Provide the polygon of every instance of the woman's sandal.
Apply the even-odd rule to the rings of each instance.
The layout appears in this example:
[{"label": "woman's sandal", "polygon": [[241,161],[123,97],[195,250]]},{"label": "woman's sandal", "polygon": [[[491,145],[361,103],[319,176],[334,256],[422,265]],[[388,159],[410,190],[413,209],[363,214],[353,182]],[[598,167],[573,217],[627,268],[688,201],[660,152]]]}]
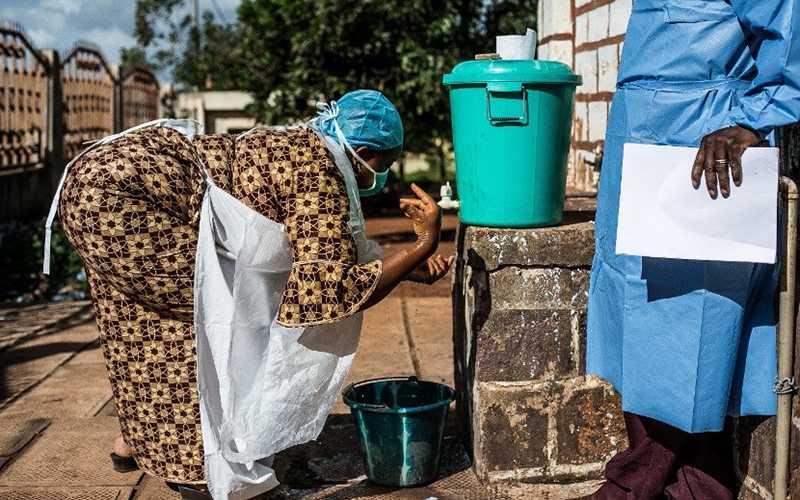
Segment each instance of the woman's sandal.
[{"label": "woman's sandal", "polygon": [[128,457],[121,456],[113,452],[110,455],[113,469],[117,472],[123,473],[132,472],[140,469],[135,460],[132,456]]},{"label": "woman's sandal", "polygon": [[189,485],[167,482],[167,486],[171,489],[180,493],[182,500],[212,500],[212,498],[206,490],[202,489],[198,489]]}]

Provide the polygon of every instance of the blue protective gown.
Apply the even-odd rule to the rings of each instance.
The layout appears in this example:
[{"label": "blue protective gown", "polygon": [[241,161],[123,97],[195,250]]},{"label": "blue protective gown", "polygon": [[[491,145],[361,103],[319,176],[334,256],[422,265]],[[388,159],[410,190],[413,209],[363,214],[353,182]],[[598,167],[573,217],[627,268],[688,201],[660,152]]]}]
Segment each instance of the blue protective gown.
[{"label": "blue protective gown", "polygon": [[587,351],[587,371],[609,380],[622,395],[624,410],[663,421],[688,432],[720,431],[726,415],[767,415],[775,413],[776,398],[771,389],[776,372],[775,316],[773,302],[776,284],[775,266],[754,264],[643,258],[615,254],[623,144],[627,142],[697,147],[705,134],[739,123],[767,136],[775,127],[800,121],[800,0],[636,0],[626,35],[616,94],[611,107],[598,198],[596,250],[590,285]]}]

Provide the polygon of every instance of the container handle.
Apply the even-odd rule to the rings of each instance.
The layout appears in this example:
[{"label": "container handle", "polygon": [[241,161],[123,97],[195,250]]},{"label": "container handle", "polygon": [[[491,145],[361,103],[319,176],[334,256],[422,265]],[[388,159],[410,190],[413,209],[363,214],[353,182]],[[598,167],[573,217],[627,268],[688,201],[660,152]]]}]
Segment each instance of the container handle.
[{"label": "container handle", "polygon": [[[493,125],[510,123],[527,124],[528,120],[528,114],[527,93],[522,82],[488,82],[486,88],[487,114],[487,118]],[[492,105],[493,95],[497,93],[521,93],[521,102],[522,108],[520,114],[516,116],[494,116],[492,109]]]},{"label": "container handle", "polygon": [[412,375],[407,377],[405,376],[383,377],[378,377],[355,382],[351,383],[345,387],[341,392],[343,399],[347,393],[357,386],[359,386],[373,382],[384,381],[390,381],[403,380],[411,382],[419,382],[418,378]]}]

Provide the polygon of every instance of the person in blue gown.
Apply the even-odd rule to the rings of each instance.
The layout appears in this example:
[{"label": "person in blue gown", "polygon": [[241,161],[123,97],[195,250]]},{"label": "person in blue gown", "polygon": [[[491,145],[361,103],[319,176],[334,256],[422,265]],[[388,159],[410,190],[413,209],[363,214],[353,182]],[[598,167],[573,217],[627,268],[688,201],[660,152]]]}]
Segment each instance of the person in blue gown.
[{"label": "person in blue gown", "polygon": [[[596,248],[590,287],[586,370],[611,382],[621,395],[630,446],[607,465],[605,485],[590,497],[598,499],[730,499],[737,493],[729,442],[723,433],[727,416],[775,414],[776,400],[772,387],[776,373],[776,351],[774,301],[777,273],[774,265],[646,258],[615,254],[623,144],[638,143],[701,147],[686,182],[716,198],[737,195],[737,186],[749,181],[739,162],[744,149],[773,139],[775,128],[800,121],[800,2],[796,0],[635,0],[625,39],[616,92],[611,107],[598,197]],[[706,223],[699,214],[697,224],[701,229]]]}]

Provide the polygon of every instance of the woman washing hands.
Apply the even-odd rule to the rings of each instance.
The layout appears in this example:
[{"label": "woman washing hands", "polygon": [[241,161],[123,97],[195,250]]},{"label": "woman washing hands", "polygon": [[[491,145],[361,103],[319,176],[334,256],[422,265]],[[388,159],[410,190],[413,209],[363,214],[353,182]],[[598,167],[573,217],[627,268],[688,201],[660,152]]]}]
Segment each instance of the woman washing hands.
[{"label": "woman washing hands", "polygon": [[445,275],[454,259],[435,256],[441,224],[440,209],[429,195],[414,185],[415,198],[401,201],[401,208],[413,223],[417,239],[414,245],[386,257],[365,235],[359,198],[374,195],[384,187],[389,168],[403,149],[403,125],[398,111],[379,91],[357,90],[321,107],[319,115],[303,126],[258,128],[239,135],[198,133],[186,122],[162,119],[101,140],[70,163],[49,219],[58,211],[65,232],[86,266],[122,434],[114,443],[112,461],[117,471],[140,469],[171,484],[186,498],[252,498],[278,485],[270,458],[280,451],[317,438],[344,382],[358,344],[363,310],[376,304],[404,279],[432,283]]},{"label": "woman washing hands", "polygon": [[[439,235],[441,228],[441,215],[440,208],[430,196],[412,183],[412,189],[419,199],[401,199],[400,204],[401,208],[413,222],[415,233],[418,239],[418,246],[421,241],[429,239],[431,234]],[[427,260],[416,269],[407,275],[406,280],[420,283],[433,284],[447,274],[454,261],[454,256],[445,257],[439,254],[427,259]],[[439,226],[432,234],[421,222],[434,215],[438,221]],[[431,203],[435,209],[431,208]]]},{"label": "woman washing hands", "polygon": [[410,187],[417,198],[405,198],[400,200],[400,207],[404,214],[411,219],[417,239],[414,245],[389,256],[383,262],[383,271],[379,282],[370,299],[365,303],[364,308],[368,308],[381,300],[403,280],[429,284],[436,282],[447,274],[454,260],[453,256],[446,258],[441,255],[434,255],[439,243],[441,227],[441,210],[432,197],[414,183]]}]

